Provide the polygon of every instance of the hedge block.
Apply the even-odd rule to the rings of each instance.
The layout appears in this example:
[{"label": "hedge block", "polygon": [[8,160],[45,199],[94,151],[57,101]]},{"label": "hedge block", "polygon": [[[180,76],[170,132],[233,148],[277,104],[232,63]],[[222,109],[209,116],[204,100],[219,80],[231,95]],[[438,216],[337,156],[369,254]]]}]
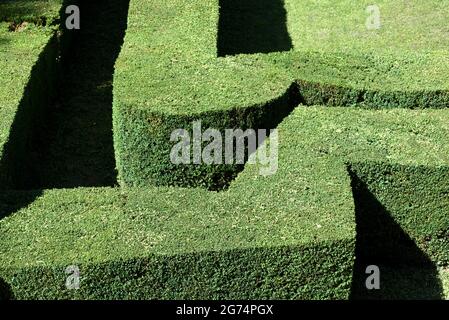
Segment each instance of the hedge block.
[{"label": "hedge block", "polygon": [[[16,212],[2,219],[0,225],[3,236],[1,247],[2,277],[16,298],[62,298],[252,298],[313,299],[346,298],[350,296],[355,253],[356,205],[353,198],[352,172],[356,172],[385,206],[391,208],[392,216],[433,261],[446,261],[446,243],[437,239],[429,246],[422,246],[419,240],[445,230],[448,212],[444,203],[434,195],[445,189],[447,182],[441,175],[448,163],[446,110],[411,111],[402,109],[374,111],[353,108],[299,107],[278,126],[280,138],[278,174],[266,177],[259,176],[257,165],[248,165],[225,192],[164,187],[111,189],[105,188],[46,191],[33,197],[29,192],[4,194],[1,202],[4,213]],[[79,265],[82,275],[82,289],[75,291],[64,290],[65,268],[70,265]],[[412,200],[417,204],[409,209],[395,209],[395,203],[404,203],[419,192],[421,197]],[[388,167],[401,168],[393,175],[385,175],[390,183],[381,183],[376,180]],[[412,196],[409,188],[419,180],[422,185]],[[440,208],[427,218],[427,211],[421,208]],[[424,226],[419,226],[425,217],[433,222]],[[372,230],[365,230],[368,236],[376,233]],[[47,291],[39,289],[45,281]],[[410,139],[418,141],[416,145],[410,144]],[[405,185],[404,179],[414,179]],[[376,167],[371,163],[383,163]]]},{"label": "hedge block", "polygon": [[[114,141],[120,184],[128,186],[159,185],[214,188],[223,183],[218,177],[235,177],[242,168],[238,166],[177,166],[172,164],[169,156],[171,147],[170,134],[175,129],[191,130],[193,121],[201,119],[205,125],[216,129],[237,128],[271,129],[300,102],[307,105],[356,106],[371,109],[410,108],[408,109],[446,108],[449,103],[449,65],[446,51],[439,47],[438,37],[430,37],[428,46],[411,51],[403,48],[371,50],[386,45],[385,40],[394,44],[401,32],[407,33],[405,45],[411,45],[415,35],[402,26],[383,40],[371,33],[361,32],[361,43],[351,47],[354,37],[347,29],[337,28],[338,36],[348,50],[330,50],[332,42],[329,38],[321,44],[306,37],[305,43],[298,39],[306,32],[316,33],[322,25],[316,23],[298,24],[309,10],[304,9],[305,4],[323,25],[329,20],[322,8],[332,6],[327,2],[323,5],[285,1],[287,29],[292,39],[293,48],[286,52],[244,54],[220,57],[220,34],[226,34],[226,23],[233,23],[231,17],[220,19],[220,14],[232,15],[232,2],[224,4],[216,0],[209,0],[198,3],[170,0],[161,5],[156,1],[133,0],[130,4],[129,26],[122,52],[116,64],[114,95]],[[359,18],[352,2],[345,1],[336,6],[342,15],[354,17],[350,23],[357,27]],[[396,14],[405,14],[401,5],[382,2],[390,20]],[[433,12],[427,5],[412,4],[424,17]],[[256,10],[247,19],[263,19],[263,10]],[[433,18],[443,22],[445,14]],[[273,115],[277,115],[278,120],[269,122]],[[367,1],[360,1],[359,6],[367,5]],[[247,9],[235,13],[244,15]]]},{"label": "hedge block", "polygon": [[[356,257],[416,273],[416,268],[448,265],[447,217],[448,169],[448,70],[447,51],[438,47],[444,28],[427,37],[396,24],[385,39],[367,32],[349,33],[357,14],[353,2],[343,1],[334,8],[349,18],[336,32],[339,45],[348,46],[356,35],[361,41],[349,50],[336,49],[333,37],[319,43],[302,35],[316,33],[334,22],[325,14],[331,3],[326,0],[317,4],[285,0],[287,28],[292,40],[290,51],[219,57],[219,0],[207,0],[203,2],[131,0],[128,31],[116,68],[114,88],[114,133],[116,154],[122,188],[88,188],[34,191],[7,191],[0,193],[0,296],[4,298],[31,299],[347,299],[359,279]],[[55,81],[53,31],[35,25],[24,31],[37,38],[3,32],[8,49],[0,54],[9,59],[33,50],[21,66],[4,64],[0,69],[20,74],[17,81],[2,86],[6,116],[0,122],[3,134],[1,179],[6,187],[19,183],[20,169],[13,160],[21,158],[26,145],[25,133],[29,134],[35,115],[29,106],[40,106],[51,94],[53,85],[39,84],[43,74]],[[278,128],[280,139],[277,175],[260,177],[258,165],[232,166],[173,166],[169,161],[171,131],[191,127],[194,120],[201,120],[204,128]],[[438,27],[447,17],[427,4],[411,4],[427,22],[429,16]],[[80,267],[81,285],[79,291],[65,288],[67,266]],[[382,8],[388,8],[387,21],[399,13],[406,17],[412,13],[397,4],[380,1]],[[15,2],[28,5],[20,16],[4,15],[6,20],[35,19],[52,6],[43,9],[30,18],[27,10],[38,2]],[[321,13],[318,23],[304,24],[304,4],[314,13]],[[228,177],[236,178],[225,192],[213,192],[198,188],[184,189],[178,187],[195,186],[215,189],[228,182]],[[26,112],[20,130],[13,129],[23,100]],[[392,50],[379,50],[400,37],[405,40]],[[409,50],[417,36],[425,46]],[[25,89],[15,93],[13,85]]]}]

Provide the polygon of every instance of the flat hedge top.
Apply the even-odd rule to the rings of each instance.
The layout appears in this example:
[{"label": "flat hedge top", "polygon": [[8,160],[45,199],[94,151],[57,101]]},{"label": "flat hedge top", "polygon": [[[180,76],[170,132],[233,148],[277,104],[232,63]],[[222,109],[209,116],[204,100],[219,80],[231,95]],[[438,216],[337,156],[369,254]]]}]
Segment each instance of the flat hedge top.
[{"label": "flat hedge top", "polygon": [[338,4],[328,1],[312,2],[286,1],[288,31],[294,48],[287,52],[230,56],[217,59],[217,49],[219,17],[219,0],[189,2],[178,0],[166,0],[163,4],[155,0],[131,0],[130,7],[128,29],[122,52],[116,64],[115,85],[115,104],[172,114],[194,114],[214,110],[220,110],[257,105],[270,101],[281,95],[294,80],[300,80],[346,87],[390,91],[406,91],[449,90],[449,62],[447,58],[447,22],[449,14],[441,1],[429,1],[425,3],[415,1],[404,3],[383,1],[379,2],[383,19],[383,27],[377,31],[365,30],[365,25],[367,1],[343,1]]},{"label": "flat hedge top", "polygon": [[[294,0],[284,0],[287,13],[287,20],[289,32],[295,49],[334,51],[338,52],[342,51],[377,52],[394,51],[399,52],[445,50],[449,47],[449,28],[447,22],[449,18],[449,9],[445,1],[435,0],[426,1],[412,0],[408,1],[370,0],[343,0],[339,1],[325,0],[321,1],[309,0],[300,1]],[[368,29],[365,24],[370,15],[368,6],[376,5],[380,14],[380,26],[378,30]]]},{"label": "flat hedge top", "polygon": [[[152,254],[163,255],[182,254],[195,252],[216,251],[292,245],[307,246],[321,245],[334,240],[352,240],[354,236],[351,215],[351,207],[349,187],[344,200],[339,192],[340,208],[334,203],[320,209],[309,207],[305,199],[291,201],[284,204],[270,202],[271,194],[262,203],[248,202],[232,193],[215,194],[202,190],[186,190],[171,188],[157,188],[124,190],[95,188],[88,189],[55,190],[45,191],[36,201],[0,222],[2,241],[0,245],[0,260],[3,267],[50,266],[71,262],[94,263],[147,256]],[[0,196],[0,205],[4,211],[14,204],[15,199],[22,202],[25,197],[30,197],[30,193],[6,192]],[[304,209],[298,208],[296,201],[302,201]],[[326,216],[318,214],[329,211]],[[330,221],[331,212],[335,217]]]},{"label": "flat hedge top", "polygon": [[415,166],[427,166],[436,167],[449,165],[449,135],[448,110],[411,110],[401,109],[379,110],[368,110],[353,108],[298,107],[290,117],[288,131],[296,133],[283,138],[282,146],[292,143],[298,147],[308,150],[307,154],[301,154],[296,156],[320,159],[324,156],[342,160],[347,163],[356,162],[382,162],[392,164]]},{"label": "flat hedge top", "polygon": [[[0,245],[0,261],[3,266],[23,266],[50,265],[71,262],[94,262],[143,256],[150,254],[168,254],[288,245],[318,245],[324,242],[355,239],[354,204],[346,164],[351,162],[376,161],[408,165],[447,166],[449,162],[449,129],[446,110],[411,111],[402,109],[373,111],[348,108],[298,107],[279,127],[279,168],[276,175],[260,177],[257,165],[248,164],[226,192],[217,193],[199,189],[165,188],[130,189],[81,189],[45,191],[29,204],[23,204],[24,200],[30,198],[31,193],[8,192],[0,195],[0,212],[16,212],[0,221],[1,240]],[[17,210],[19,202],[22,209]]]}]

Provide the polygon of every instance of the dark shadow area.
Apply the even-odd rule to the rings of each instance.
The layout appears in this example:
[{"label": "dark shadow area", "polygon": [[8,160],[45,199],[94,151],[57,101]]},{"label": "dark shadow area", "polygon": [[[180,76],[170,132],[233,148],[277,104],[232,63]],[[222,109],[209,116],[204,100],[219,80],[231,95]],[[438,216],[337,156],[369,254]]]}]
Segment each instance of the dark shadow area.
[{"label": "dark shadow area", "polygon": [[81,1],[82,23],[81,29],[75,35],[72,52],[66,57],[65,71],[58,98],[48,112],[48,120],[35,138],[31,152],[33,161],[32,176],[36,177],[32,184],[26,187],[32,189],[112,186],[116,184],[115,158],[113,144],[112,123],[113,75],[115,62],[119,54],[127,26],[129,0],[106,1],[108,0],[92,1]]},{"label": "dark shadow area", "polygon": [[11,300],[15,299],[14,298],[10,285],[7,283],[1,278],[0,279],[0,301]]},{"label": "dark shadow area", "polygon": [[[352,180],[352,188],[354,197],[356,214],[356,259],[354,269],[351,299],[443,299],[443,289],[438,274],[437,268],[424,252],[416,246],[415,242],[407,235],[386,209],[369,190],[367,186],[354,172],[350,172]],[[368,265],[377,265],[380,270],[380,290],[368,290],[364,284],[369,274],[364,273]]]},{"label": "dark shadow area", "polygon": [[0,220],[20,210],[25,208],[32,203],[39,197],[43,194],[41,190],[36,190],[34,191],[2,191],[0,194]]},{"label": "dark shadow area", "polygon": [[287,13],[285,9],[283,0],[220,0],[220,10],[217,47],[219,57],[230,55],[243,54],[264,53],[284,51],[289,51],[293,46],[286,25]]}]

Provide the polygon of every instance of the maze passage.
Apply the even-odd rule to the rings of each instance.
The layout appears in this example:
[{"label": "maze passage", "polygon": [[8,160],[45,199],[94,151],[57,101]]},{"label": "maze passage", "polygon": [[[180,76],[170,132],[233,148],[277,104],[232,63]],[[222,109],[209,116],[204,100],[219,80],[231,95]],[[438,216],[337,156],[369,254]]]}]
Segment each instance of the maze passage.
[{"label": "maze passage", "polygon": [[84,186],[115,186],[116,176],[112,134],[112,81],[114,64],[120,50],[126,28],[127,11],[128,1],[122,1],[118,6],[105,9],[106,1],[95,1],[95,4],[83,3],[84,27],[76,34],[64,64],[65,69],[54,105],[50,107],[46,121],[37,131],[35,139],[31,143],[29,154],[32,159],[29,171],[30,180],[26,187],[36,189],[59,188],[70,188]]}]

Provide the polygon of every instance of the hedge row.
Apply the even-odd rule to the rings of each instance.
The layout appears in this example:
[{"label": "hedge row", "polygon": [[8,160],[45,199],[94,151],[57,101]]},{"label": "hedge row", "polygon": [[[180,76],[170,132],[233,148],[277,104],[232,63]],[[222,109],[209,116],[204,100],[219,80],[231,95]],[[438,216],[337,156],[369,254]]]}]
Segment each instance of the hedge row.
[{"label": "hedge row", "polygon": [[[379,232],[370,212],[361,210],[360,204],[365,199],[355,184],[354,172],[368,187],[372,198],[386,208],[382,221],[394,219],[411,242],[406,243],[410,252],[422,250],[432,262],[447,263],[447,242],[444,237],[447,229],[447,201],[440,195],[447,191],[448,143],[447,110],[425,110],[413,111],[401,109],[373,111],[353,108],[303,107],[296,108],[279,126],[279,166],[277,174],[265,177],[259,175],[260,165],[248,165],[226,191],[218,193],[204,190],[163,187],[110,189],[104,188],[2,193],[0,197],[1,211],[8,216],[1,220],[0,271],[6,294],[18,298],[262,298],[314,299],[349,298],[355,256],[356,224],[364,237],[379,236],[384,248],[404,249],[403,245],[389,229]],[[81,273],[81,288],[73,291],[65,289],[65,267],[77,264]],[[391,255],[379,256],[372,250],[373,263],[396,262]],[[353,193],[358,197],[354,204]]]},{"label": "hedge row", "polygon": [[[166,115],[143,110],[134,110],[123,106],[116,108],[114,115],[114,133],[118,166],[125,170],[120,171],[120,179],[123,186],[142,186],[150,184],[157,186],[167,185],[185,187],[198,186],[214,190],[219,190],[228,185],[243,168],[243,164],[225,164],[224,150],[226,149],[224,134],[222,144],[223,155],[219,155],[223,164],[175,164],[170,161],[170,155],[174,142],[170,141],[171,133],[178,129],[185,129],[193,140],[193,125],[195,121],[201,121],[202,132],[209,128],[217,129],[223,134],[227,128],[250,129],[273,129],[292,110],[297,103],[297,99],[294,95],[296,87],[292,86],[280,96],[262,105],[256,105],[243,109],[234,109],[227,112],[209,112],[198,115]],[[193,160],[193,148],[191,148],[189,159]],[[210,142],[202,142],[203,149]]]},{"label": "hedge row", "polygon": [[[373,252],[369,259],[398,262],[392,252],[409,247],[411,263],[424,256],[424,261],[447,264],[447,235],[446,210],[448,143],[447,110],[364,110],[353,108],[311,107],[301,106],[295,109],[279,126],[280,144],[277,174],[265,178],[259,175],[260,165],[247,166],[225,192],[218,193],[197,189],[154,187],[146,188],[53,190],[41,192],[1,192],[0,197],[0,293],[7,298],[111,298],[246,298],[331,299],[349,297],[355,256],[356,226],[358,221],[358,240]],[[219,128],[273,127],[293,108],[300,98],[307,103],[317,101],[331,105],[348,96],[343,88],[378,91],[382,108],[394,106],[418,107],[400,104],[421,99],[413,96],[419,88],[431,96],[421,107],[442,107],[446,98],[445,76],[441,73],[430,79],[420,79],[413,83],[407,75],[433,71],[429,67],[438,55],[423,55],[409,63],[403,69],[387,58],[357,74],[352,68],[363,67],[363,58],[352,64],[350,55],[325,53],[287,53],[215,58],[217,1],[191,2],[170,0],[161,7],[160,2],[133,0],[131,4],[129,30],[117,67],[114,102],[115,143],[122,183],[130,185],[158,184],[156,177],[164,184],[214,186],[223,174],[193,167],[182,173],[164,161],[171,130],[180,126],[191,128],[192,120],[201,119],[204,126]],[[67,290],[65,268],[70,265],[79,266],[81,274],[80,290]],[[302,86],[307,83],[339,88],[334,98],[324,91],[316,97],[316,89],[298,91],[295,82]],[[381,220],[389,222],[388,229],[373,239],[370,228],[379,226],[371,208],[380,208]],[[377,98],[365,98],[357,93],[359,105],[370,106]],[[391,245],[379,248],[375,241],[390,241]],[[355,93],[350,93],[345,105],[353,104]],[[384,81],[373,82],[381,73],[386,76]],[[388,98],[390,90],[404,93]],[[363,207],[365,199],[375,206]],[[146,19],[156,12],[159,19]],[[8,135],[11,123],[4,122]],[[239,169],[231,169],[232,176]]]},{"label": "hedge row", "polygon": [[[346,185],[339,184],[330,197],[319,189],[320,198],[329,200],[322,210],[310,207],[299,209],[297,203],[314,201],[304,197],[287,202],[276,198],[276,193],[268,194],[262,199],[247,198],[250,193],[258,194],[256,185],[246,191],[240,188],[234,192],[215,193],[199,189],[164,188],[134,189],[82,189],[45,191],[41,194],[34,192],[5,192],[0,197],[2,212],[13,213],[0,221],[2,240],[0,247],[0,276],[4,282],[3,295],[10,298],[57,299],[67,298],[90,299],[261,299],[265,298],[294,299],[345,299],[349,297],[354,256],[354,241],[353,208],[348,179],[344,179]],[[67,275],[64,270],[71,265],[79,266],[81,279],[80,290],[68,290],[65,286]],[[321,214],[333,214],[332,222],[322,218]]]},{"label": "hedge row", "polygon": [[353,176],[356,201],[359,207],[357,211],[358,245],[364,249],[360,251],[359,258],[363,260],[375,260],[384,264],[405,265],[432,265],[449,266],[449,199],[447,195],[449,191],[449,169],[448,165],[435,167],[417,166],[387,165],[383,163],[352,164],[351,169]]},{"label": "hedge row", "polygon": [[299,86],[299,91],[304,104],[313,105],[352,106],[374,109],[397,108],[423,109],[428,108],[447,108],[449,104],[449,67],[446,50],[428,53],[416,52],[385,53],[381,55],[374,53],[312,53],[296,52],[285,55],[275,62],[289,70]]},{"label": "hedge row", "polygon": [[[391,108],[446,108],[449,103],[449,66],[446,50],[423,51],[385,50],[345,50],[339,53],[332,50],[324,50],[310,41],[306,46],[297,44],[297,48],[288,52],[229,56],[217,59],[217,49],[219,18],[218,1],[210,0],[194,3],[177,0],[166,1],[162,6],[156,1],[131,0],[128,30],[122,52],[117,62],[114,83],[114,141],[120,184],[130,186],[159,185],[218,188],[230,180],[241,170],[241,166],[204,166],[172,165],[169,155],[174,142],[170,142],[171,131],[178,129],[191,130],[193,120],[202,119],[204,128],[271,128],[278,121],[272,121],[275,114],[281,120],[299,101],[306,105],[353,106],[378,109]],[[348,5],[340,9],[346,15],[355,15]],[[298,14],[293,7],[302,5],[288,2],[287,7]],[[417,9],[428,11],[425,4]]]}]

